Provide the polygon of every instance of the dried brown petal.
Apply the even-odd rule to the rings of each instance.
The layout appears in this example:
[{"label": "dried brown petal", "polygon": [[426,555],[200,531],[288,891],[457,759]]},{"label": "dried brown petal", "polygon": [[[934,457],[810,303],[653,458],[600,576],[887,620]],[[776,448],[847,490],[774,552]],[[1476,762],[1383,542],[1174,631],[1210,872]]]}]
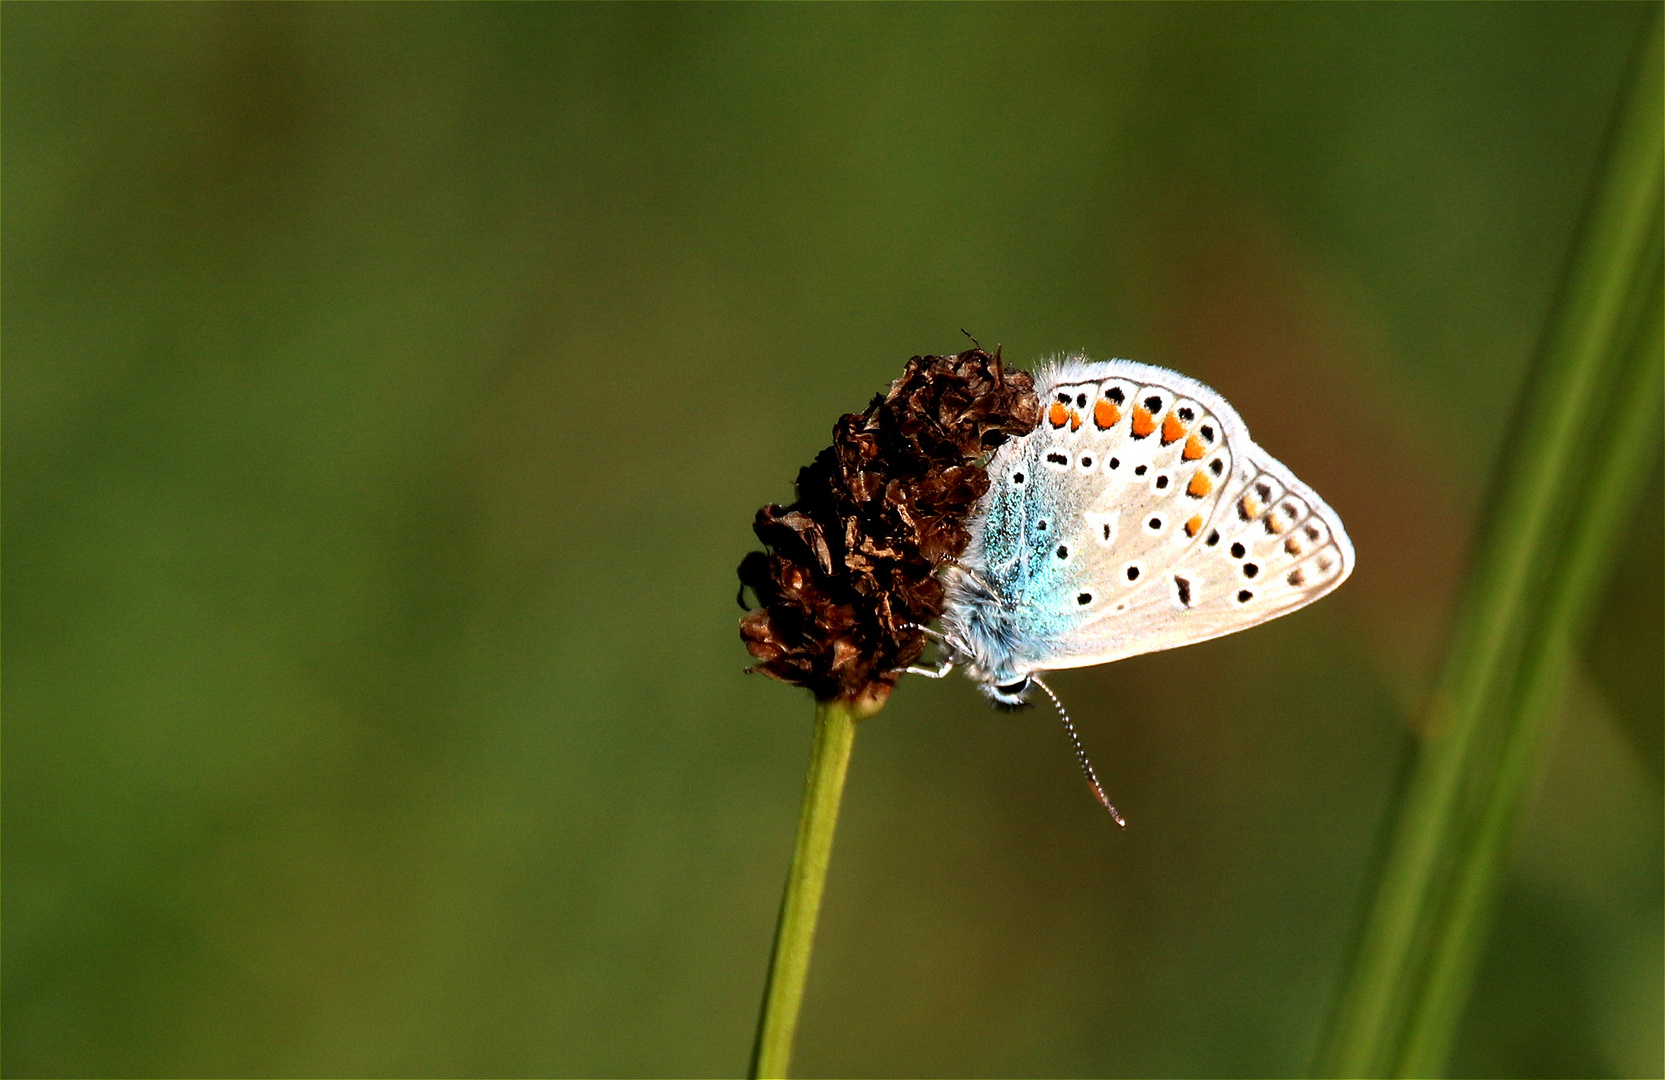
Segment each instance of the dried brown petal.
[{"label": "dried brown petal", "polygon": [[888,692],[902,669],[919,660],[925,638],[913,627],[931,622],[942,613],[943,591],[935,570],[962,554],[969,539],[966,518],[989,486],[981,456],[1007,438],[1028,433],[1040,422],[1041,410],[1028,372],[1003,370],[999,355],[973,349],[954,356],[912,357],[901,376],[861,414],[846,414],[834,425],[834,442],[799,472],[793,504],[760,508],[753,530],[770,551],[749,553],[739,567],[739,578],[761,605],[741,618],[741,636],[756,663],[749,670],[810,688],[819,698],[863,699]]}]

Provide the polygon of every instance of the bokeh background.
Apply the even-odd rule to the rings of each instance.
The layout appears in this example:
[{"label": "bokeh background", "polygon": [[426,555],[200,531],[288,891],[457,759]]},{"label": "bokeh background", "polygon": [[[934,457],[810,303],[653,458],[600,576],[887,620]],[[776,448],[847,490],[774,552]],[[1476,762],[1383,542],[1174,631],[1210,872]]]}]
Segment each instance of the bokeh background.
[{"label": "bokeh background", "polygon": [[[801,788],[812,713],[802,692],[742,673],[734,576],[757,504],[789,498],[794,471],[913,354],[962,349],[962,327],[1020,364],[1069,348],[1172,365],[1220,388],[1267,445],[1338,508],[1358,545],[1359,571],[1332,599],[1251,633],[1056,679],[1130,828],[1109,828],[1048,712],[992,713],[965,680],[907,681],[859,734],[798,1048],[800,1075],[1291,1075],[1309,1068],[1337,989],[1397,781],[1412,746],[1501,436],[1559,277],[1646,4],[1237,6],[6,6],[3,13],[4,507],[3,1070],[9,1075],[735,1075],[745,1068]],[[1461,1076],[1662,1074],[1661,483],[1656,465],[1566,703],[1559,736],[1506,888],[1453,1067]]]}]

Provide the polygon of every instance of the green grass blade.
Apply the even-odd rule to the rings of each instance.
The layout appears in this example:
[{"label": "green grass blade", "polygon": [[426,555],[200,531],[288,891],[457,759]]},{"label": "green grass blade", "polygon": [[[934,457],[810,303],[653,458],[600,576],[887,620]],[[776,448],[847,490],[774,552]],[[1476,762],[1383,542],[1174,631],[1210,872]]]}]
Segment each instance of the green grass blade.
[{"label": "green grass blade", "polygon": [[1530,640],[1512,710],[1514,722],[1499,760],[1495,788],[1480,820],[1471,858],[1461,867],[1443,932],[1436,941],[1426,990],[1412,1015],[1400,1075],[1435,1075],[1445,1066],[1488,924],[1490,901],[1551,728],[1581,627],[1611,564],[1617,534],[1632,508],[1630,498],[1644,482],[1658,432],[1662,378],[1660,323],[1665,311],[1657,301],[1660,277],[1653,277],[1656,302],[1648,319],[1650,331],[1632,353],[1605,432],[1611,440],[1591,482],[1541,620]]},{"label": "green grass blade", "polygon": [[1442,1071],[1468,994],[1496,885],[1553,719],[1573,640],[1603,576],[1628,493],[1638,487],[1656,431],[1659,402],[1660,203],[1665,116],[1659,19],[1657,13],[1623,98],[1590,207],[1541,346],[1527,377],[1431,710],[1425,741],[1407,784],[1377,890],[1319,1065],[1323,1074],[1341,1076],[1435,1075]]}]

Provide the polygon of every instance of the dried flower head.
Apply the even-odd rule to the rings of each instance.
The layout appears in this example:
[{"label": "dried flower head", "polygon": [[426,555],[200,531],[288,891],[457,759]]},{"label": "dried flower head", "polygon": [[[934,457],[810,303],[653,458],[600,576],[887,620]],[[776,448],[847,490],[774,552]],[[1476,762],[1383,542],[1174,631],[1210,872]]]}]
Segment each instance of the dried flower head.
[{"label": "dried flower head", "polygon": [[810,688],[819,699],[883,700],[903,668],[919,660],[926,638],[916,629],[941,615],[945,596],[934,572],[961,554],[969,539],[965,520],[990,484],[983,463],[987,453],[1007,438],[1028,433],[1040,422],[1040,408],[1028,372],[1003,370],[1000,357],[976,348],[953,356],[914,356],[898,379],[861,414],[845,414],[834,427],[834,443],[799,472],[793,504],[764,506],[757,514],[753,530],[770,551],[749,553],[738,567],[743,590],[750,588],[761,605],[741,618],[741,636],[757,663],[747,670]]}]

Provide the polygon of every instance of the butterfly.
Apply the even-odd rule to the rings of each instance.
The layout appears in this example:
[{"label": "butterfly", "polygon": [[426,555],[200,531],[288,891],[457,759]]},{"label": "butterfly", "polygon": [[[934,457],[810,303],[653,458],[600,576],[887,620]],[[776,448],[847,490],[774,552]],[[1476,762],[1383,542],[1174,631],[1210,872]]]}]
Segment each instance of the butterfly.
[{"label": "butterfly", "polygon": [[1104,795],[1067,714],[1039,673],[1095,665],[1208,640],[1259,624],[1307,605],[1335,589],[1353,571],[1354,550],[1335,510],[1253,441],[1235,410],[1216,391],[1175,371],[1126,360],[1093,361],[1077,354],[1035,374],[1043,419],[1032,432],[998,446],[987,463],[990,486],[968,521],[971,539],[963,555],[941,571],[946,600],[937,641],[944,660],[936,667],[909,670],[939,678],[960,665],[997,706],[1023,706],[1033,685],[1053,698],[1092,790],[1120,824],[1126,824]]}]

